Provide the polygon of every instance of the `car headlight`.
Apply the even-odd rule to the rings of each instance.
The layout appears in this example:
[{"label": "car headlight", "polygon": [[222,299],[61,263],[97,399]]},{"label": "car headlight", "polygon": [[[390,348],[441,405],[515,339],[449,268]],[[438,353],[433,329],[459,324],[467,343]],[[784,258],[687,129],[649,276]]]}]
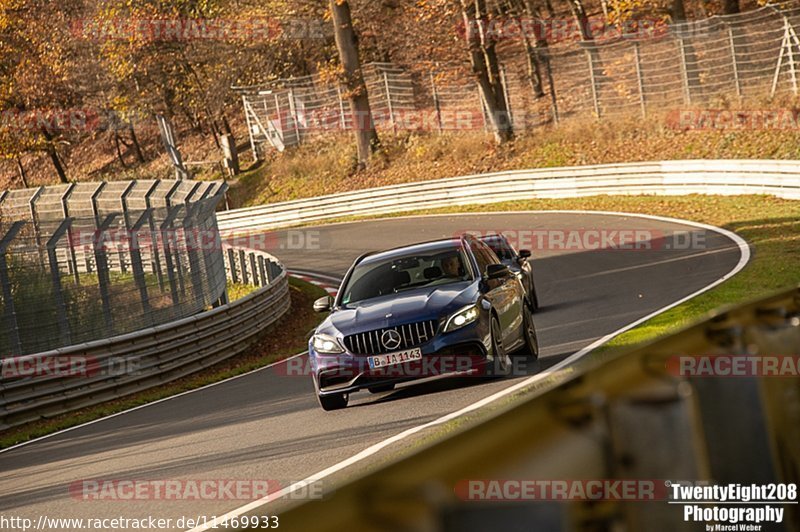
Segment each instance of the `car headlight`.
[{"label": "car headlight", "polygon": [[336,339],[330,336],[322,334],[315,334],[312,339],[312,344],[315,350],[316,351],[321,354],[339,354],[344,352],[344,350]]},{"label": "car headlight", "polygon": [[444,332],[449,332],[460,328],[468,324],[473,322],[478,318],[479,310],[477,305],[473,305],[461,309],[449,317],[444,328]]}]

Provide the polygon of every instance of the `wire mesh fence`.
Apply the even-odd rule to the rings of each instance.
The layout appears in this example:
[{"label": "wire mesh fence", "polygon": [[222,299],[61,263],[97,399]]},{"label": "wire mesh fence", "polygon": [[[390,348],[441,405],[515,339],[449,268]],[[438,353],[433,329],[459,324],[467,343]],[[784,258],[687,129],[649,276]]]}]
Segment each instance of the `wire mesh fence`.
[{"label": "wire mesh fence", "polygon": [[226,299],[226,269],[214,211],[226,187],[220,183],[157,180],[105,183],[81,183],[8,191],[0,196],[0,287],[2,291],[3,326],[0,330],[0,358],[43,351],[125,333],[192,315]]},{"label": "wire mesh fence", "polygon": [[[529,56],[521,35],[498,42],[501,79],[514,128],[522,130],[553,124],[570,117],[610,120],[623,115],[645,118],[652,114],[698,106],[725,106],[738,101],[762,102],[779,94],[797,95],[800,42],[796,30],[800,24],[800,8],[767,6],[754,11],[668,26],[656,25],[590,42],[558,42],[532,51],[538,63],[543,91],[537,96]],[[487,129],[487,110],[477,86],[468,68],[442,68],[425,72],[416,67],[412,72],[390,63],[370,63],[363,68],[376,127],[381,130],[478,131]],[[241,92],[254,157],[259,157],[268,149],[282,149],[320,136],[357,127],[349,110],[345,88],[318,75],[277,81],[261,87],[236,88]]]}]

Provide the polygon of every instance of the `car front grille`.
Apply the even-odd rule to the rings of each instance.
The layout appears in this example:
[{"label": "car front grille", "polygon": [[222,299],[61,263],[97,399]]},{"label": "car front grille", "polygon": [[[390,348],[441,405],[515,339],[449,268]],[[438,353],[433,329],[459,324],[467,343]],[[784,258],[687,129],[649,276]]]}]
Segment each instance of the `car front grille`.
[{"label": "car front grille", "polygon": [[[398,351],[418,346],[434,337],[439,323],[435,320],[427,320],[393,327],[389,327],[346,336],[343,341],[347,349],[353,354],[372,355]],[[381,340],[385,331],[393,330],[399,333],[400,341],[396,348],[390,344],[390,348],[386,347]]]}]

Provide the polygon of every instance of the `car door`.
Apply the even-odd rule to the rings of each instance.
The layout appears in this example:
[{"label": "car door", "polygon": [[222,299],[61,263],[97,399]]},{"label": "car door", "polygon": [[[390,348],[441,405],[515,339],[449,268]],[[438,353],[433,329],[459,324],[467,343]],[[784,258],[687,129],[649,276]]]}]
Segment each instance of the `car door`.
[{"label": "car door", "polygon": [[[502,279],[496,279],[483,281],[485,288],[485,295],[497,312],[500,326],[502,331],[502,341],[504,346],[510,347],[518,342],[521,337],[522,325],[522,301],[518,281],[515,276],[511,275]],[[502,263],[489,246],[479,241],[474,241],[471,247],[475,256],[481,276],[485,276],[488,265]]]}]

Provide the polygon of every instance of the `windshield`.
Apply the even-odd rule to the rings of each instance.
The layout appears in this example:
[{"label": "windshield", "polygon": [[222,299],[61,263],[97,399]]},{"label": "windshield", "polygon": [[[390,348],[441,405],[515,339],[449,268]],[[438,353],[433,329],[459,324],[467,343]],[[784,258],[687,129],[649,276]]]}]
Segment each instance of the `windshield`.
[{"label": "windshield", "polygon": [[462,250],[456,247],[425,254],[411,254],[382,261],[370,262],[358,265],[352,274],[343,292],[341,303],[345,305],[372,298],[424,286],[429,287],[471,279]]}]

